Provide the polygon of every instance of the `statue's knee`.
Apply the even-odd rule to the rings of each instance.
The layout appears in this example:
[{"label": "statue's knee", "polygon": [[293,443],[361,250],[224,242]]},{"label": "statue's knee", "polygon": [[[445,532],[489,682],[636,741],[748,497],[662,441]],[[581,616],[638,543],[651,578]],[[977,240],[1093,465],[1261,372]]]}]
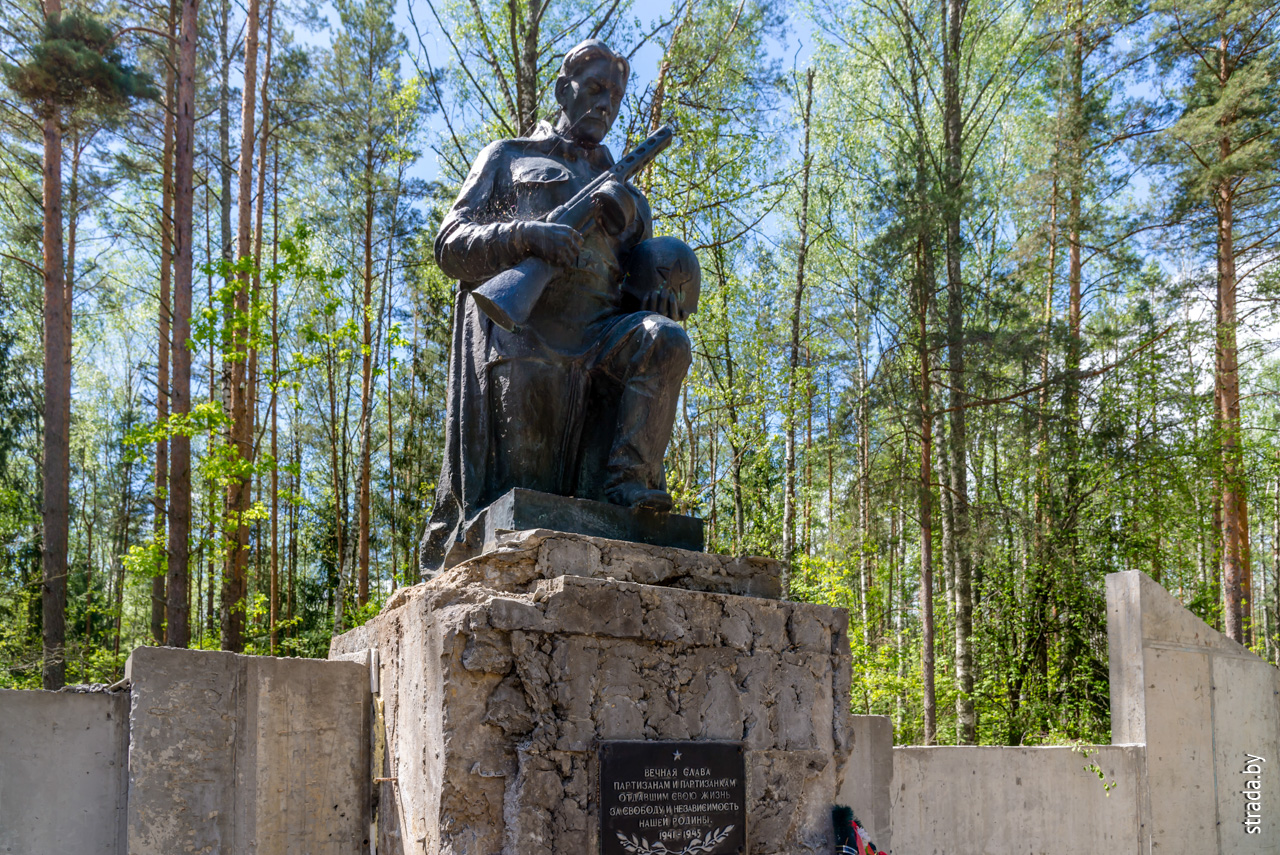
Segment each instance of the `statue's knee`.
[{"label": "statue's knee", "polygon": [[679,324],[662,315],[653,314],[646,320],[646,326],[652,347],[661,354],[664,362],[674,367],[679,367],[682,373],[688,369],[692,360],[692,345],[686,330]]}]

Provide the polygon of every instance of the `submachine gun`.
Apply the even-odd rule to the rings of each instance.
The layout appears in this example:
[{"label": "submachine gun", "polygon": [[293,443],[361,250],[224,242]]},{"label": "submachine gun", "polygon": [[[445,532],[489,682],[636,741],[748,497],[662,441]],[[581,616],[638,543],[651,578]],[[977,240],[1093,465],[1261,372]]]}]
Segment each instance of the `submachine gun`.
[{"label": "submachine gun", "polygon": [[[499,273],[471,291],[471,296],[481,311],[506,331],[513,331],[526,322],[546,287],[558,272],[558,268],[539,257],[530,257],[514,267]],[[581,232],[593,224],[596,212],[593,194],[611,180],[625,183],[651,162],[674,140],[674,127],[665,124],[609,169],[598,176],[568,201],[545,215],[540,221],[569,226]]]}]

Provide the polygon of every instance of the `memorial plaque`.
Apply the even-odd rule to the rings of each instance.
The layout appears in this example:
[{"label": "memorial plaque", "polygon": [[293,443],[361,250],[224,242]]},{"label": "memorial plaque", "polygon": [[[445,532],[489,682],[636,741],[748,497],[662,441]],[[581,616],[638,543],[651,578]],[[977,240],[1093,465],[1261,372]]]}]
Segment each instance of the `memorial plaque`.
[{"label": "memorial plaque", "polygon": [[600,855],[738,855],[746,852],[746,811],[745,754],[741,742],[653,741],[612,741],[600,743],[599,755]]}]

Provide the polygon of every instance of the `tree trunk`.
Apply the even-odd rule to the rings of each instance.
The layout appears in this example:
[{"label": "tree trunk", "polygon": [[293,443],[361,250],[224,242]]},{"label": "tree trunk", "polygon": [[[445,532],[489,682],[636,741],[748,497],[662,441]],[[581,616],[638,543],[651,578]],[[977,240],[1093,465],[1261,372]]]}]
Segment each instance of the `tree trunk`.
[{"label": "tree trunk", "polygon": [[[1246,487],[1241,440],[1241,417],[1237,344],[1237,282],[1234,252],[1234,188],[1230,176],[1215,182],[1212,201],[1217,217],[1217,296],[1216,375],[1217,423],[1221,457],[1223,524],[1222,536],[1223,572],[1225,587],[1224,623],[1227,636],[1242,644],[1249,644],[1249,582]],[[1225,93],[1233,70],[1228,58],[1228,35],[1224,30],[1218,45],[1218,81],[1221,92]],[[1218,122],[1224,131],[1219,141],[1219,163],[1226,163],[1233,153],[1231,139],[1226,131],[1235,121],[1234,109],[1229,109]]]},{"label": "tree trunk", "polygon": [[[287,553],[288,575],[288,587],[286,607],[286,619],[290,625],[290,634],[296,637],[296,629],[293,624],[295,601],[295,585],[298,548],[297,502],[290,500],[288,512],[288,525],[289,529]],[[300,489],[299,476],[301,462],[300,439],[296,427],[291,417],[290,422],[290,432],[292,439],[292,466],[290,480],[292,495],[297,495]]]},{"label": "tree trunk", "polygon": [[[160,221],[160,261],[156,398],[157,424],[163,428],[168,424],[170,397],[169,360],[170,356],[171,280],[173,262],[174,154],[174,140],[176,105],[175,57],[170,43],[166,68],[162,155],[162,205]],[[154,529],[157,545],[166,544],[166,494],[169,472],[169,440],[162,435],[156,444],[154,478]],[[153,644],[165,645],[166,579],[168,560],[161,562],[152,578],[151,615],[150,627]],[[168,29],[171,39],[176,33],[176,21],[170,8]]]},{"label": "tree trunk", "polygon": [[[44,388],[42,486],[42,586],[43,688],[52,691],[65,684],[65,615],[67,591],[69,516],[69,447],[71,367],[71,295],[66,287],[63,252],[62,215],[62,126],[56,105],[43,122],[43,170]],[[46,0],[45,9],[49,22],[61,21],[61,0]]]},{"label": "tree trunk", "polygon": [[937,585],[944,597],[946,612],[944,620],[953,622],[955,609],[954,596],[957,559],[957,550],[954,532],[954,505],[952,499],[952,473],[947,416],[937,415],[933,426],[936,449],[934,466],[935,476],[940,484],[939,497],[939,521],[941,529],[941,547],[943,562]]},{"label": "tree trunk", "polygon": [[808,241],[811,121],[811,114],[814,71],[810,68],[806,75],[806,91],[804,109],[804,134],[800,208],[798,214],[799,244],[795,285],[792,297],[792,309],[790,321],[791,333],[789,349],[785,422],[785,468],[782,559],[790,564],[796,549],[796,399],[800,361],[801,337],[801,316],[803,308]]},{"label": "tree trunk", "polygon": [[[392,322],[392,301],[389,297],[384,299],[386,315],[387,343],[386,354],[387,451],[389,507],[390,584],[392,594],[397,589],[398,569],[397,555],[398,551],[396,485],[394,411],[393,402],[393,357],[394,337],[390,334]],[[389,252],[391,242],[389,238],[388,246]],[[412,389],[409,397],[412,402]]]},{"label": "tree trunk", "polygon": [[[805,492],[801,544],[805,556],[811,555],[812,525],[812,507],[813,485],[812,473],[813,445],[813,415],[815,391],[812,381],[813,373],[812,349],[807,345],[804,349],[805,355],[805,383],[806,417],[804,483]],[[811,336],[811,329],[806,325],[806,340]]]},{"label": "tree trunk", "polygon": [[1075,22],[1070,58],[1070,77],[1068,141],[1066,149],[1067,173],[1068,284],[1069,288],[1068,335],[1065,359],[1064,403],[1066,468],[1064,513],[1058,525],[1068,567],[1074,572],[1078,565],[1077,557],[1080,479],[1079,464],[1080,453],[1079,444],[1080,415],[1079,410],[1080,383],[1079,375],[1082,358],[1082,230],[1081,207],[1083,176],[1083,136],[1085,132],[1083,113],[1083,35],[1079,28],[1079,22]]},{"label": "tree trunk", "polygon": [[[230,0],[222,0],[219,4],[219,104],[218,135],[219,207],[219,250],[221,260],[229,266],[234,260],[231,206],[232,202],[231,122],[230,113],[231,93],[230,80],[233,51],[229,31],[232,6]],[[226,567],[226,545],[223,530],[225,523],[218,505],[225,503],[225,496],[216,496],[215,480],[211,478],[209,483],[208,536],[210,544],[222,537],[222,549],[209,551],[209,569],[206,594],[209,634],[213,635],[215,615],[224,636],[227,623],[226,609],[221,607],[223,589],[228,580],[223,578],[223,572],[214,570],[216,560]],[[220,336],[210,338],[210,404],[220,404],[224,413],[229,417],[231,410],[231,365],[232,335],[230,325],[224,321],[229,308],[224,305],[224,320]],[[230,430],[223,428],[221,438],[210,433],[209,442],[232,442]],[[211,273],[207,281],[210,307],[214,305],[215,292]],[[220,370],[215,373],[214,367],[218,356],[222,359]],[[215,588],[218,604],[215,608]]]},{"label": "tree trunk", "polygon": [[[238,283],[236,291],[228,306],[227,323],[232,326],[232,351],[227,360],[230,364],[230,440],[239,469],[231,478],[226,492],[225,517],[227,552],[223,586],[223,650],[242,651],[245,621],[249,527],[245,518],[251,503],[252,420],[248,366],[251,331],[249,327],[250,274],[246,269],[236,273]],[[259,17],[259,0],[249,0],[246,27],[238,203],[237,264],[243,264],[251,255],[253,200],[252,190]]]},{"label": "tree trunk", "polygon": [[[278,642],[279,596],[279,534],[278,530],[279,502],[278,411],[279,371],[279,299],[278,278],[272,276],[272,314],[271,367],[272,387],[270,403],[270,444],[272,461],[271,472],[270,534],[271,538],[270,589],[270,651],[274,656]],[[274,146],[272,187],[273,193],[272,218],[273,233],[272,244],[272,261],[274,269],[278,261],[279,230],[278,209],[279,145],[277,140]]]},{"label": "tree trunk", "polygon": [[947,0],[947,31],[944,55],[944,124],[946,205],[946,258],[948,289],[947,334],[950,395],[949,450],[952,533],[955,556],[955,647],[957,691],[957,742],[971,745],[977,738],[973,702],[971,569],[967,472],[967,442],[963,305],[964,301],[962,273],[960,223],[964,198],[962,165],[963,125],[960,98],[959,70],[965,11],[963,0]]},{"label": "tree trunk", "polygon": [[219,29],[219,114],[218,137],[220,252],[224,261],[231,262],[234,257],[231,226],[232,168],[230,157],[230,104],[231,96],[230,77],[232,58],[229,37],[229,24],[231,12],[231,0],[223,0],[220,4]]},{"label": "tree trunk", "polygon": [[[202,645],[206,637],[212,638],[220,624],[220,618],[216,615],[215,594],[218,558],[212,544],[217,543],[219,498],[212,476],[206,479],[205,504],[205,541],[211,547],[203,549],[202,568],[202,586],[196,592],[196,596],[203,596],[205,601],[204,620],[200,630],[200,638]],[[206,257],[211,263],[205,270],[207,304],[211,308],[216,305],[213,283],[213,250],[211,221],[210,186],[206,183],[204,213]],[[211,406],[216,405],[220,399],[218,392],[218,336],[210,334],[207,349],[208,367],[208,401]],[[218,440],[216,429],[210,429],[207,440],[211,448]],[[211,175],[213,171],[210,165],[207,170]]]},{"label": "tree trunk", "polygon": [[[1229,185],[1224,180],[1217,191],[1218,263],[1217,384],[1219,390],[1217,416],[1222,465],[1222,505],[1223,511],[1222,540],[1225,592],[1224,632],[1235,641],[1245,644],[1245,572],[1243,542],[1244,477],[1240,441],[1240,413],[1236,334],[1236,283],[1233,250],[1232,200]],[[1223,139],[1223,160],[1229,153],[1229,143]]]},{"label": "tree trunk", "polygon": [[921,615],[922,699],[924,722],[924,745],[936,743],[935,639],[933,603],[932,461],[933,443],[933,420],[931,362],[928,333],[928,321],[935,284],[931,230],[927,201],[927,185],[923,129],[918,126],[916,145],[916,183],[917,229],[914,264],[917,355],[919,363],[919,412],[921,435],[918,499],[921,574],[919,591]]},{"label": "tree trunk", "polygon": [[333,597],[334,634],[344,631],[344,600],[346,589],[345,581],[346,577],[345,566],[346,551],[345,544],[345,503],[343,499],[343,484],[345,468],[339,466],[339,441],[345,441],[345,431],[341,430],[337,417],[335,365],[336,357],[330,345],[326,358],[326,374],[329,403],[330,441],[330,462],[333,478],[333,507],[335,527],[335,561],[337,576]]},{"label": "tree trunk", "polygon": [[[78,130],[73,128],[70,165],[71,169],[70,179],[67,189],[65,262],[64,275],[64,291],[68,296],[68,304],[76,283],[75,268],[78,219],[80,212],[78,196],[79,182],[78,183],[80,161],[83,151],[82,138]],[[92,524],[90,520],[88,524],[89,550],[89,561],[92,562]],[[91,521],[92,509],[96,507],[96,500],[89,504],[89,515]],[[68,500],[68,530],[70,521],[70,508]],[[80,469],[84,469],[83,449]],[[87,615],[88,604],[86,600],[85,610]],[[70,571],[70,561],[68,561],[68,574]]]},{"label": "tree trunk", "polygon": [[722,244],[716,246],[713,255],[720,299],[720,312],[726,326],[724,334],[719,340],[722,345],[726,377],[724,388],[726,413],[728,421],[728,441],[731,457],[729,465],[734,514],[732,553],[740,556],[745,536],[745,507],[742,465],[744,450],[738,434],[740,420],[737,403],[736,366],[732,349],[732,338],[727,327],[729,314],[728,299],[726,284],[728,280],[725,268],[724,248]]},{"label": "tree trunk", "polygon": [[855,336],[857,349],[858,393],[857,413],[858,427],[858,474],[859,553],[861,600],[864,642],[870,651],[874,642],[869,604],[873,570],[871,544],[870,447],[869,398],[865,355],[863,349],[863,334],[859,320],[860,304],[855,294]]},{"label": "tree trunk", "polygon": [[[1268,640],[1272,653],[1272,663],[1280,663],[1280,474],[1278,474],[1274,485],[1275,493],[1273,505],[1272,554],[1273,611],[1271,624],[1268,633]],[[1280,449],[1276,457],[1280,460]]]},{"label": "tree trunk", "polygon": [[[1033,500],[1034,538],[1033,556],[1026,582],[1026,597],[1030,606],[1030,626],[1037,628],[1047,625],[1048,603],[1052,577],[1052,558],[1049,545],[1049,534],[1052,528],[1052,516],[1050,510],[1050,491],[1051,487],[1048,418],[1050,358],[1058,244],[1058,215],[1059,181],[1054,175],[1049,214],[1049,254],[1042,319],[1044,341],[1040,354],[1036,438],[1036,479]],[[1037,672],[1045,681],[1048,677],[1046,634],[1036,631],[1032,656]]]},{"label": "tree trunk", "polygon": [[372,237],[374,216],[374,159],[373,144],[371,140],[366,146],[365,159],[364,263],[362,309],[362,337],[360,439],[358,517],[358,604],[363,607],[369,599],[371,471],[371,439],[373,399],[372,372],[373,349],[371,313],[372,309],[373,245]]},{"label": "tree trunk", "polygon": [[519,57],[516,69],[516,91],[517,121],[520,131],[519,136],[528,136],[537,125],[539,101],[538,51],[540,36],[540,24],[546,6],[551,0],[528,0],[526,20],[519,21],[519,33],[517,37],[517,5],[513,0],[509,0],[509,9],[511,21],[511,43],[512,55]]},{"label": "tree trunk", "polygon": [[[123,609],[123,592],[125,581],[125,570],[123,558],[129,550],[130,532],[130,518],[132,506],[132,477],[133,463],[132,456],[125,454],[123,477],[124,492],[118,514],[115,554],[114,613],[115,620],[113,654],[119,656],[122,629]],[[128,388],[132,388],[132,376],[126,375]]]},{"label": "tree trunk", "polygon": [[[253,272],[249,303],[251,315],[258,318],[262,301],[261,290],[263,251],[263,229],[269,142],[271,134],[268,91],[270,83],[274,10],[274,2],[268,1],[267,40],[261,86],[261,124],[257,139],[259,144],[257,189],[254,199],[252,241]],[[257,452],[259,393],[259,368],[258,327],[256,321],[250,326],[248,356],[246,370],[246,392],[250,463],[254,464],[258,501],[262,500],[262,472],[256,468]],[[255,563],[254,581],[261,586],[263,557],[262,521],[258,520],[254,525]],[[246,602],[254,600],[252,590],[246,587]],[[270,635],[270,615],[268,610],[268,634]]]},{"label": "tree trunk", "polygon": [[918,508],[920,532],[920,560],[921,564],[920,597],[922,632],[922,687],[924,722],[924,745],[933,745],[936,741],[936,708],[934,646],[932,527],[932,423],[930,359],[927,335],[927,323],[930,289],[927,276],[924,272],[930,250],[927,239],[922,237],[917,248],[917,286],[918,356],[920,364],[920,416],[921,438],[918,496]]}]

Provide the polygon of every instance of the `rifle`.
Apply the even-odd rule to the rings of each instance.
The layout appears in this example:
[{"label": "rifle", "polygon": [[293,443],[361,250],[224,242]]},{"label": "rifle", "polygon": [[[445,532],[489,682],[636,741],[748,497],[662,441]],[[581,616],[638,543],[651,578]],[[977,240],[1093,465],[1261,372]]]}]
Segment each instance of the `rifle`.
[{"label": "rifle", "polygon": [[[558,272],[558,268],[538,257],[530,257],[514,267],[499,273],[471,291],[471,296],[481,310],[504,330],[513,331],[526,322],[546,287]],[[540,221],[565,225],[582,232],[593,223],[595,211],[592,195],[612,178],[624,183],[655,159],[673,141],[674,131],[672,125],[664,125],[609,169],[598,176],[568,201],[542,217]]]}]

